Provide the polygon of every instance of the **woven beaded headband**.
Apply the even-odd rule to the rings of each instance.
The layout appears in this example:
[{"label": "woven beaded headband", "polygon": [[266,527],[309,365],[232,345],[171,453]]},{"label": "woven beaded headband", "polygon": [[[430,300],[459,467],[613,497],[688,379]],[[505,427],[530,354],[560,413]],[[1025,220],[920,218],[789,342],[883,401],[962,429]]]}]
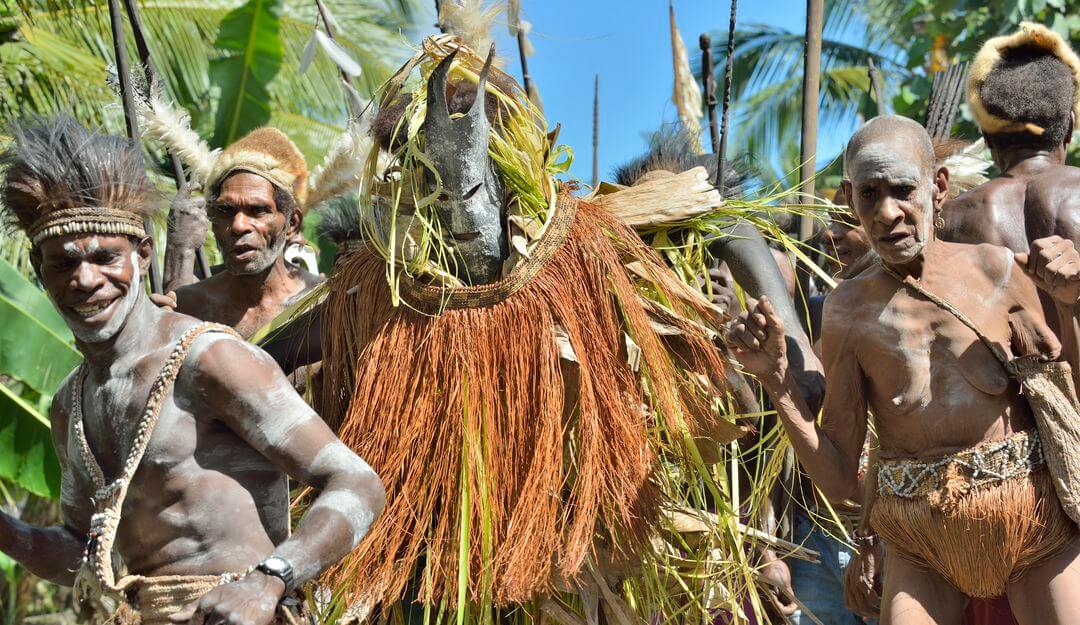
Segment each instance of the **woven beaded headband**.
[{"label": "woven beaded headband", "polygon": [[76,234],[91,234],[124,235],[142,238],[147,235],[140,215],[126,211],[101,207],[76,207],[49,212],[34,223],[28,231],[28,236],[35,247],[47,238]]}]

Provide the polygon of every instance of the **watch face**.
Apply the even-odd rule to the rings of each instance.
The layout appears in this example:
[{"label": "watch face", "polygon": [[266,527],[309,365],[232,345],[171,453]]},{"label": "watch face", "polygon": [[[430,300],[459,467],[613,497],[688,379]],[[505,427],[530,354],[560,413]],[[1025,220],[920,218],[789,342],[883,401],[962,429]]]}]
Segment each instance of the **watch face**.
[{"label": "watch face", "polygon": [[278,557],[268,557],[262,564],[263,568],[272,573],[283,575],[290,571],[291,567],[286,561]]}]

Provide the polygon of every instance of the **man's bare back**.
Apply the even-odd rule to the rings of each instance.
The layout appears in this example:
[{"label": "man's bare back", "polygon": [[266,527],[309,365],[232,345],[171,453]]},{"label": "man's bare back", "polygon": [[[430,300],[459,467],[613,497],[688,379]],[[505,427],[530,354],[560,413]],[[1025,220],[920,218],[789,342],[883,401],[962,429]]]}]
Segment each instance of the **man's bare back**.
[{"label": "man's bare back", "polygon": [[942,213],[945,225],[940,234],[943,240],[965,243],[990,243],[1008,248],[1015,252],[1026,252],[1034,240],[1055,235],[1080,243],[1080,199],[1076,199],[1076,190],[1080,188],[1080,169],[1064,164],[1064,152],[1019,152],[1014,158],[1022,158],[1003,175],[973,189],[945,204]]}]

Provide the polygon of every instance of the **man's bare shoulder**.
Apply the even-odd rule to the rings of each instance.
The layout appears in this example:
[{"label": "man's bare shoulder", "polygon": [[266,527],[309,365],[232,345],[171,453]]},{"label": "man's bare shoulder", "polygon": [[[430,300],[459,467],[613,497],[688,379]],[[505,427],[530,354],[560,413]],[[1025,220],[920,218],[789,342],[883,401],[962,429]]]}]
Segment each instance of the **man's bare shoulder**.
[{"label": "man's bare shoulder", "polygon": [[188,378],[200,392],[219,392],[250,387],[260,387],[273,378],[280,371],[275,361],[261,349],[230,333],[212,331],[205,333],[194,340],[190,348],[185,364]]},{"label": "man's bare shoulder", "polygon": [[300,276],[305,285],[305,292],[310,290],[325,282],[325,278],[321,275],[312,273],[301,268],[300,270]]},{"label": "man's bare shoulder", "polygon": [[973,267],[976,271],[976,275],[981,274],[985,276],[995,285],[1003,285],[1008,282],[1014,268],[1014,252],[1008,248],[988,243],[971,244],[939,242],[944,251],[941,265],[949,268],[949,276],[955,275],[960,267]]},{"label": "man's bare shoulder", "polygon": [[1066,165],[1058,165],[1040,172],[1037,176],[1032,177],[1027,183],[1024,207],[1028,237],[1032,240],[1056,234],[1076,241],[1080,231],[1080,168]]},{"label": "man's bare shoulder", "polygon": [[177,311],[200,318],[202,318],[204,311],[213,303],[228,293],[228,273],[224,271],[209,277],[176,289]]}]

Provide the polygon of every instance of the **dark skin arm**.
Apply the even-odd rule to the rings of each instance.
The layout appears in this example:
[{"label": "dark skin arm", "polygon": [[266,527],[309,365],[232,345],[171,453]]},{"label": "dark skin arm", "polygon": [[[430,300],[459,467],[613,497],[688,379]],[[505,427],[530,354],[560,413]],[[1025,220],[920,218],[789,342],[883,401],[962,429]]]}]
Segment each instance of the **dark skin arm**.
[{"label": "dark skin arm", "polygon": [[205,240],[208,227],[208,220],[205,210],[205,201],[201,198],[190,198],[190,186],[184,184],[178,191],[170,207],[167,224],[167,238],[163,272],[163,285],[165,294],[198,281],[194,272],[196,250],[200,248]]},{"label": "dark skin arm", "polygon": [[837,289],[826,303],[822,334],[823,359],[829,383],[824,402],[822,423],[818,425],[816,416],[802,396],[788,363],[783,323],[768,298],[764,298],[733,325],[727,336],[732,351],[747,371],[757,376],[770,396],[798,457],[808,475],[829,501],[840,502],[859,499],[858,462],[867,429],[867,400],[864,387],[864,376],[858,361],[849,324],[844,321],[845,314],[829,311],[837,306],[834,299],[842,289]]},{"label": "dark skin arm", "polygon": [[[191,384],[198,392],[203,414],[217,415],[220,421],[290,477],[321,492],[291,537],[277,546],[273,553],[293,565],[296,585],[311,579],[349,553],[362,538],[386,502],[382,482],[370,467],[336,438],[322,420],[318,418],[294,391],[285,376],[269,357],[246,343],[227,339],[210,346],[199,359]],[[231,584],[218,587],[171,618],[174,622],[198,625],[218,623],[223,618],[228,622],[262,625],[270,621],[286,587],[280,579],[255,572]]]},{"label": "dark skin arm", "polygon": [[74,584],[75,575],[81,563],[90,513],[89,507],[90,493],[81,492],[73,479],[66,455],[67,431],[67,420],[60,407],[58,400],[54,400],[50,409],[53,443],[60,461],[62,472],[62,525],[44,528],[29,525],[5,513],[0,512],[0,550],[36,576],[60,585],[70,586]]},{"label": "dark skin arm", "polygon": [[810,342],[803,331],[795,306],[788,295],[785,281],[761,233],[751,224],[741,221],[726,229],[726,235],[717,239],[710,245],[710,252],[717,258],[727,263],[734,278],[750,297],[757,299],[766,296],[784,324],[786,349],[792,374],[810,409],[816,412],[825,394],[825,379],[822,374],[821,364],[813,353]]},{"label": "dark skin arm", "polygon": [[323,360],[321,333],[322,308],[324,304],[320,303],[275,331],[258,345],[270,355],[286,374],[291,374],[301,367]]}]

